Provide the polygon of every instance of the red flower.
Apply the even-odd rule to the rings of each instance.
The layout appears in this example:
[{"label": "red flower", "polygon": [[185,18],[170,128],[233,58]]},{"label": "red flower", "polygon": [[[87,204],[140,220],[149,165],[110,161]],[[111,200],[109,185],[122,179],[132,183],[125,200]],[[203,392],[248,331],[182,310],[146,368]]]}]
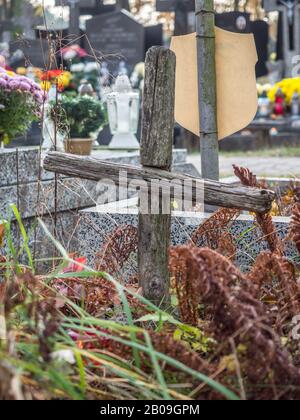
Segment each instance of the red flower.
[{"label": "red flower", "polygon": [[87,261],[86,257],[79,257],[81,258],[76,258],[75,257],[74,262],[70,263],[63,271],[65,273],[71,273],[82,272],[84,269],[83,265],[85,265]]}]

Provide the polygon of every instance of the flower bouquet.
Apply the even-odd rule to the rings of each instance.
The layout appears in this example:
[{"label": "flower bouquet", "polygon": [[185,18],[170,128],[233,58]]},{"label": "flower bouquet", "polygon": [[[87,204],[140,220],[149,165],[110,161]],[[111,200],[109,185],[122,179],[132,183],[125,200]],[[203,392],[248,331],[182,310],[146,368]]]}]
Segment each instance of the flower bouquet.
[{"label": "flower bouquet", "polygon": [[69,87],[70,83],[71,83],[72,75],[70,72],[62,70],[50,70],[43,72],[40,76],[41,83],[41,87],[46,91],[50,91],[49,90],[53,84],[57,85],[59,91],[62,92]]},{"label": "flower bouquet", "polygon": [[40,85],[29,79],[23,76],[20,76],[10,71],[7,71],[0,67],[0,141],[1,145],[9,143],[16,136],[24,135],[30,127],[32,123],[40,118],[41,114],[41,106],[45,99],[45,94]]},{"label": "flower bouquet", "polygon": [[53,104],[50,111],[50,115],[53,121],[56,121],[56,126],[59,132],[66,133],[68,140],[65,141],[65,152],[82,155],[88,155],[91,153],[94,140],[97,135],[106,123],[107,119],[103,105],[98,99],[86,96],[69,97],[63,94],[58,104]]},{"label": "flower bouquet", "polygon": [[271,88],[268,91],[268,95],[271,102],[275,102],[276,95],[279,89],[283,92],[286,102],[289,106],[291,104],[293,97],[294,94],[297,93],[300,95],[300,78],[286,78],[288,79],[284,79],[276,84]]}]

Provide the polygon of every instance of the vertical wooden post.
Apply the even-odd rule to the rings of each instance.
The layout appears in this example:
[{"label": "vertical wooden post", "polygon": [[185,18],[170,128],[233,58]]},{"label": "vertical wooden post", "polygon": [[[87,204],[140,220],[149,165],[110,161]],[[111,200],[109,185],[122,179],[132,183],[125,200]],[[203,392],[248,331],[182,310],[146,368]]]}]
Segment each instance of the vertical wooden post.
[{"label": "vertical wooden post", "polygon": [[[161,47],[153,47],[147,52],[143,108],[141,151],[141,164],[146,167],[153,167],[170,171],[172,163],[172,153],[174,122],[175,80],[176,57],[174,53],[168,49]],[[170,238],[171,214],[151,214],[151,206],[148,214],[139,214],[139,236],[138,259],[140,282],[145,297],[158,305],[168,296],[169,285],[168,257]],[[160,200],[160,207],[162,207],[162,200],[170,200],[170,197],[154,197],[153,200]]]},{"label": "vertical wooden post", "polygon": [[214,0],[195,0],[196,23],[197,41],[198,69],[198,77],[200,124],[201,129],[200,136],[201,163],[202,165],[202,178],[217,180],[219,179],[219,150],[217,120],[217,105],[215,51],[215,29]]}]

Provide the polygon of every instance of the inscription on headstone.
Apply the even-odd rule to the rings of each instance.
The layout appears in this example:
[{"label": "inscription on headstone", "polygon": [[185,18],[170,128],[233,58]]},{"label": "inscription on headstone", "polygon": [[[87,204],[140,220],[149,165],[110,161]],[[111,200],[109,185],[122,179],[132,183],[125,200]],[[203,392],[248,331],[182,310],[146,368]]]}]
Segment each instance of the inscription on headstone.
[{"label": "inscription on headstone", "polygon": [[127,67],[130,72],[138,62],[144,61],[145,47],[145,31],[143,26],[134,19],[133,15],[126,11],[122,10],[117,12],[103,14],[95,17],[87,21],[86,28],[87,35],[89,42],[86,40],[86,49],[90,51],[89,44],[90,44],[98,56],[101,55],[109,65],[111,71],[115,71],[120,61],[125,61]]}]

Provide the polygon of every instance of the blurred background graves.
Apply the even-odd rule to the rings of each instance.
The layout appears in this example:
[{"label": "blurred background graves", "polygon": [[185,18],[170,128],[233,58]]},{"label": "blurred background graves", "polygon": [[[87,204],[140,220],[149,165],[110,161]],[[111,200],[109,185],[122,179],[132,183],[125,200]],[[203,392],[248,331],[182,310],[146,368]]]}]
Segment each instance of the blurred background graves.
[{"label": "blurred background graves", "polygon": [[[142,93],[143,83],[143,64],[146,52],[153,45],[169,45],[171,35],[183,35],[195,31],[194,0],[46,0],[46,8],[42,11],[41,2],[34,0],[10,1],[0,0],[0,47],[1,65],[25,75],[46,86],[45,71],[58,69],[62,71],[60,85],[64,94],[74,94],[82,81],[87,80],[103,103],[119,74],[128,75],[133,87]],[[225,30],[240,33],[253,33],[258,53],[256,72],[258,85],[259,107],[255,121],[243,131],[220,143],[220,150],[243,150],[275,147],[279,145],[299,147],[300,81],[297,57],[300,53],[300,2],[296,0],[253,0],[249,1],[227,0],[215,0],[216,25]],[[198,138],[177,126],[175,127],[174,144],[198,152]],[[36,125],[26,138],[20,138],[16,144],[40,143],[40,129]],[[99,136],[100,145],[108,145],[112,136],[107,125]]]}]

